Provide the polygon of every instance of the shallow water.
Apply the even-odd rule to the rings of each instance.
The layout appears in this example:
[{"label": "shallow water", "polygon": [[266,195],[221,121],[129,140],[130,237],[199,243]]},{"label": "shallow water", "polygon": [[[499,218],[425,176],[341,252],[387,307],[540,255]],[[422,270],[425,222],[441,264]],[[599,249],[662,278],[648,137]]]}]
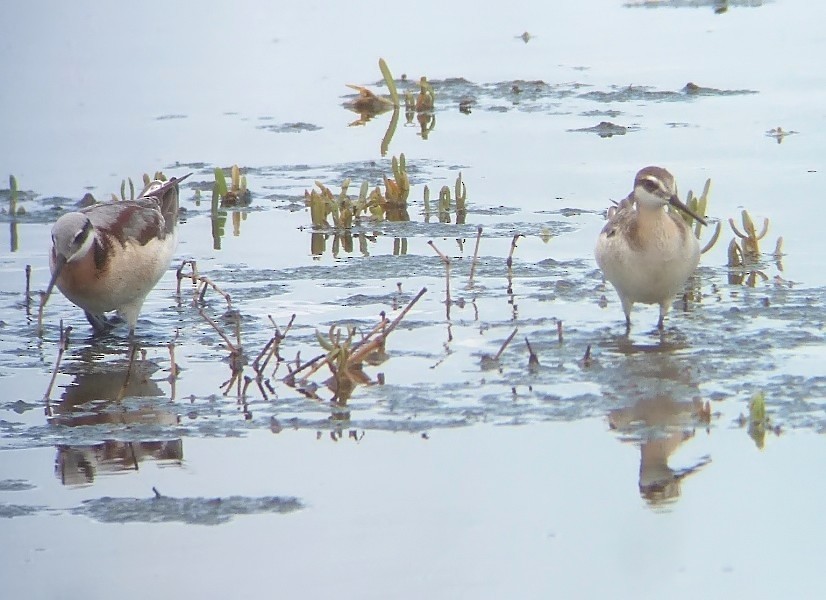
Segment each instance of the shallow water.
[{"label": "shallow water", "polygon": [[[800,2],[731,2],[721,15],[711,2],[631,3],[603,2],[552,7],[527,3],[502,9],[463,3],[356,12],[336,5],[257,7],[255,19],[237,8],[176,5],[101,8],[91,4],[15,7],[0,60],[17,93],[1,95],[0,162],[21,183],[25,216],[0,215],[0,453],[0,533],[5,541],[0,570],[4,595],[34,598],[144,594],[257,597],[279,588],[292,596],[430,597],[658,596],[819,595],[816,561],[824,549],[817,525],[826,491],[808,472],[824,451],[824,290],[813,211],[822,188],[824,41],[817,28],[825,8]],[[147,300],[137,331],[147,358],[121,401],[116,400],[127,367],[124,331],[94,340],[79,310],[57,295],[48,303],[43,338],[36,336],[36,293],[26,314],[24,267],[32,264],[32,290],[46,287],[50,223],[88,191],[105,199],[128,178],[159,169],[171,176],[194,172],[181,191],[183,212],[175,268],[186,258],[232,297],[232,308],[213,290],[193,306],[194,287],[170,270]],[[637,306],[627,338],[616,293],[604,284],[591,252],[607,204],[626,195],[635,171],[653,162],[675,173],[683,196],[712,179],[708,215],[724,229],[659,334],[656,308]],[[337,192],[344,178],[378,184],[403,151],[412,183],[407,222],[361,223],[350,234],[313,230],[302,197],[317,179]],[[330,402],[326,368],[294,388],[283,381],[289,366],[322,353],[316,336],[345,323],[368,332],[383,311],[393,318],[426,287],[345,405]],[[386,157],[380,153],[390,113],[353,127],[348,82],[383,91],[377,57],[412,82],[426,74],[436,91],[435,125],[428,132],[402,114]],[[235,319],[250,363],[279,327],[295,320],[261,381],[230,386],[229,351],[198,306],[235,340]],[[726,268],[727,220],[744,209],[771,222],[760,262],[746,271]],[[214,166],[245,168],[253,204],[211,215],[209,200]],[[424,206],[422,188],[452,187],[460,171],[468,190],[466,223],[444,223]],[[48,405],[43,400],[57,353],[60,319],[74,328]],[[755,393],[764,393],[772,427],[754,432],[743,421]],[[167,343],[174,341],[180,376],[170,379]],[[475,273],[470,276],[477,226],[484,228]],[[444,265],[429,241],[452,259],[447,296]],[[519,331],[497,360],[490,359],[515,328]],[[771,256],[778,235],[784,238],[782,259]],[[515,234],[520,235],[509,272],[506,262]],[[540,363],[531,367],[526,338]],[[796,131],[778,141],[769,131]]]}]

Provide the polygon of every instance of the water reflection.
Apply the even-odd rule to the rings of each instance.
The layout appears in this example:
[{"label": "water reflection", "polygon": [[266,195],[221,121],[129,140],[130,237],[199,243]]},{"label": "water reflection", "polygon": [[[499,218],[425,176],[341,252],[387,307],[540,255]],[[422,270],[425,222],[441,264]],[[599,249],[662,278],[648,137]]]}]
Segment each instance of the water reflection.
[{"label": "water reflection", "polygon": [[[361,86],[348,84],[348,86],[358,91],[358,97],[347,101],[342,105],[358,115],[357,119],[349,123],[348,126],[363,126],[376,117],[392,110],[392,114],[386,130],[380,144],[380,153],[383,158],[387,154],[389,147],[397,128],[400,115],[400,107],[392,104],[389,99],[376,95],[368,89]],[[430,133],[435,129],[436,119],[433,104],[433,91],[426,79],[422,77],[419,84],[420,92],[416,98],[411,89],[406,90],[404,96],[404,102],[406,126],[414,126],[414,117],[419,127],[418,134],[423,140],[427,140]]]},{"label": "water reflection", "polygon": [[[124,388],[128,365],[96,365],[90,362],[82,365],[71,383],[66,386],[59,402],[46,405],[50,424],[68,427],[129,426],[131,434],[140,436],[140,427],[175,426],[178,422],[177,412],[156,404],[137,404],[133,401],[138,398],[156,398],[165,396],[158,383],[150,377],[160,368],[154,362],[143,360],[135,364],[134,371]],[[58,444],[55,462],[55,474],[65,485],[80,485],[93,483],[96,475],[101,472],[114,472],[139,469],[139,462],[149,459],[170,462],[179,465],[183,457],[182,439],[169,440],[154,439],[127,441],[109,439],[91,444]]]},{"label": "water reflection", "polygon": [[[356,242],[358,246],[358,252],[365,257],[370,256],[370,244],[375,245],[380,237],[380,232],[369,234],[365,232],[355,233],[348,229],[323,232],[313,232],[311,236],[310,254],[317,259],[323,256],[327,251],[329,245],[331,255],[336,259],[343,253],[349,255],[354,253]],[[410,221],[406,206],[400,208],[388,208],[386,215],[388,221]],[[395,237],[393,241],[392,256],[406,255],[408,251],[408,239]]]},{"label": "water reflection", "polygon": [[[221,250],[221,239],[225,234],[225,230],[227,218],[227,210],[214,209],[211,214],[211,229],[213,241],[213,250]],[[246,211],[234,210],[231,213],[232,234],[235,238],[240,236],[241,222],[246,220],[248,214]]]},{"label": "water reflection", "polygon": [[700,469],[711,461],[710,457],[704,456],[688,467],[675,469],[669,466],[668,459],[685,441],[693,437],[696,424],[707,421],[710,416],[708,405],[697,399],[689,401],[675,401],[671,396],[664,394],[638,400],[632,407],[611,410],[608,415],[609,425],[614,430],[632,433],[627,441],[640,442],[639,492],[641,496],[653,506],[679,498],[682,480]]},{"label": "water reflection", "polygon": [[386,156],[391,141],[395,133],[399,118],[399,107],[394,105],[387,99],[376,95],[366,88],[348,84],[348,86],[359,91],[359,96],[354,100],[343,103],[346,108],[358,114],[359,118],[347,125],[351,126],[364,126],[375,117],[391,110],[392,108],[392,115],[386,131],[380,145],[381,156]]},{"label": "water reflection", "polygon": [[[343,230],[326,233],[316,232],[311,233],[311,255],[316,258],[321,258],[326,252],[330,241],[330,251],[333,258],[338,258],[342,252],[346,254],[353,254],[355,247],[354,242],[358,242],[358,252],[365,257],[370,256],[368,243],[375,244],[378,239],[378,234],[369,235],[365,233],[358,233],[354,234],[349,230]],[[394,238],[394,255],[407,254],[407,238]]]},{"label": "water reflection", "polygon": [[668,373],[674,370],[674,365],[667,366],[671,361],[670,355],[678,351],[684,350],[690,347],[687,339],[680,331],[655,329],[646,336],[654,339],[654,341],[646,340],[641,341],[632,336],[633,331],[611,337],[605,346],[624,355],[629,356],[641,355],[641,361],[651,356],[662,356],[656,360],[666,364]]},{"label": "water reflection", "polygon": [[57,455],[55,459],[55,476],[65,485],[88,485],[94,483],[95,477],[101,473],[113,473],[139,470],[139,462],[149,459],[179,466],[183,458],[182,439],[176,439],[165,441],[148,441],[128,442],[109,440],[96,444],[86,445],[57,445]]},{"label": "water reflection", "polygon": [[715,14],[725,14],[732,7],[736,7],[741,8],[745,7],[752,8],[760,7],[765,4],[765,0],[634,0],[625,3],[624,6],[628,8],[659,8],[663,7],[672,8],[696,8],[707,7],[713,9]]},{"label": "water reflection", "polygon": [[350,88],[355,90],[359,93],[355,98],[346,100],[343,105],[346,108],[357,114],[358,118],[354,121],[348,124],[348,126],[363,126],[377,116],[394,109],[393,104],[386,98],[378,96],[366,87],[349,84],[345,84]]},{"label": "water reflection", "polygon": [[17,252],[19,244],[18,241],[17,220],[13,215],[9,223],[10,231],[10,252],[12,253]]},{"label": "water reflection", "polygon": [[434,130],[436,125],[436,118],[434,113],[430,111],[418,112],[411,110],[407,110],[405,114],[407,125],[413,125],[413,121],[414,115],[419,126],[419,131],[418,135],[424,140],[427,140],[430,132]]}]

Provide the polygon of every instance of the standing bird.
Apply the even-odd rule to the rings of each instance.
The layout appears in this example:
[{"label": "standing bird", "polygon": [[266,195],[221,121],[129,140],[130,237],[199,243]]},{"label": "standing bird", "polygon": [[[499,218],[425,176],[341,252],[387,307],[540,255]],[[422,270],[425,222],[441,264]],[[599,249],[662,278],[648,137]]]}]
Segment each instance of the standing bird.
[{"label": "standing bird", "polygon": [[113,327],[103,313],[116,310],[124,317],[129,327],[130,337],[134,336],[136,322],[146,297],[169,267],[177,244],[178,184],[192,174],[165,182],[157,180],[150,182],[136,200],[102,203],[62,215],[53,226],[50,266],[52,276],[42,301],[44,306],[55,285],[73,303],[84,310],[87,319],[96,333],[102,333]]},{"label": "standing bird", "polygon": [[677,196],[675,180],[665,168],[649,166],[640,170],[635,177],[633,190],[617,207],[609,210],[608,222],[600,233],[595,249],[595,258],[605,277],[615,288],[620,298],[626,318],[626,328],[630,329],[630,315],[634,302],[660,305],[658,328],[663,329],[665,316],[671,305],[674,297],[682,288],[699,263],[700,252],[697,240],[683,218],[664,209],[669,204],[705,225],[706,221],[687,207]]}]

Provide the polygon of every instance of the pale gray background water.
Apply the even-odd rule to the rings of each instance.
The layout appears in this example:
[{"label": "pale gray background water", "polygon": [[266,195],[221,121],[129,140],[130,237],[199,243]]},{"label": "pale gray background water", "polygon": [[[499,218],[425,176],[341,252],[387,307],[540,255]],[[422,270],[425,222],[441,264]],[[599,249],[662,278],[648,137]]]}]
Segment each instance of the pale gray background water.
[{"label": "pale gray background water", "polygon": [[[0,168],[34,193],[17,225],[18,249],[12,253],[9,218],[0,230],[0,446],[0,527],[3,596],[40,598],[160,595],[346,597],[576,597],[819,596],[823,487],[811,474],[823,460],[823,276],[817,207],[824,181],[824,7],[806,2],[732,3],[725,15],[701,6],[647,8],[604,2],[376,5],[298,3],[294,6],[184,3],[102,7],[95,3],[29,3],[7,7],[0,68],[6,91],[0,97]],[[46,285],[50,196],[65,207],[91,189],[98,198],[119,190],[121,179],[158,169],[209,183],[213,166],[245,166],[254,199],[235,236],[229,213],[220,250],[214,250],[208,203],[197,207],[187,186],[178,258],[196,258],[202,271],[231,292],[244,319],[244,344],[253,354],[269,337],[268,313],[282,326],[297,313],[283,356],[314,355],[314,332],[346,319],[366,326],[426,285],[430,289],[388,343],[389,360],[367,374],[385,373],[386,386],[359,387],[350,401],[348,418],[277,383],[278,400],[249,391],[250,420],[218,387],[229,375],[217,336],[185,302],[176,306],[172,272],[148,299],[139,328],[150,358],[161,365],[151,384],[117,407],[93,403],[69,414],[85,427],[45,419],[41,403],[56,352],[56,326],[61,317],[76,328],[54,400],[83,373],[114,373],[126,343],[119,335],[102,345],[90,339],[80,311],[58,296],[47,307],[47,334],[40,343],[22,307],[24,264],[34,265],[33,289]],[[622,313],[612,289],[603,289],[591,252],[607,204],[627,194],[636,169],[654,162],[672,170],[683,194],[712,178],[710,217],[737,218],[742,208],[772,221],[764,252],[784,236],[783,271],[767,256],[756,288],[730,283],[724,263],[730,231],[703,260],[695,283],[703,302],[671,315],[664,340],[652,332],[656,309],[638,308],[630,344],[622,342]],[[389,154],[406,153],[413,180],[411,223],[370,226],[369,254],[311,255],[308,213],[288,210],[318,178],[337,190],[344,176],[374,181],[390,167],[378,150],[390,115],[347,128],[357,116],[341,107],[350,82],[380,90],[377,57],[384,57],[395,75],[428,76],[436,87],[436,127],[425,141],[402,119]],[[649,502],[639,495],[641,445],[667,434],[695,431],[667,461],[677,475],[696,467],[667,502]],[[689,417],[670,427],[637,425],[611,432],[606,415],[641,400],[687,402],[694,397],[713,400],[710,429]],[[469,191],[468,226],[425,224],[421,211],[422,184],[451,185],[460,169]],[[759,450],[736,420],[759,389],[782,432]],[[245,497],[250,504],[227,523],[207,526],[181,504],[158,508],[151,487],[215,516],[211,498]],[[451,323],[445,320],[444,279],[429,239],[454,258]],[[181,374],[172,400],[165,346],[178,326]],[[486,227],[475,288],[465,288],[476,224]],[[521,330],[496,371],[480,368],[480,354],[492,354],[515,326]],[[513,233],[526,233],[515,254],[513,303],[508,301],[504,262]],[[128,451],[159,440],[169,445],[173,458],[146,454],[135,471]],[[604,120],[632,129],[610,139],[576,131]],[[299,499],[298,510],[256,509],[258,499]],[[523,336],[537,349],[543,368],[529,374]],[[298,121],[320,129],[278,134],[265,128]],[[680,93],[688,81],[718,91],[696,97]],[[778,126],[799,132],[778,144],[765,133]],[[106,497],[134,499],[135,511],[109,507]],[[477,100],[470,116],[457,111],[462,94]],[[408,239],[408,256],[393,256],[393,238]],[[590,343],[596,360],[588,369],[578,361]],[[223,303],[212,295],[206,309],[220,316]],[[556,318],[564,322],[565,344],[556,343]],[[507,93],[517,80],[524,93]],[[284,430],[270,433],[272,417]],[[344,439],[332,440],[338,422]]]}]

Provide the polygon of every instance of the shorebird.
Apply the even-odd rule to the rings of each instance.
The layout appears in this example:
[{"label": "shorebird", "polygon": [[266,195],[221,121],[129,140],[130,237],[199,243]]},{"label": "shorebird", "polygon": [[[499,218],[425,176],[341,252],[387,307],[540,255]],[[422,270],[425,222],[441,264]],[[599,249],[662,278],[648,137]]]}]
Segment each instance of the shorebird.
[{"label": "shorebird", "polygon": [[132,338],[144,300],[170,265],[177,244],[178,184],[192,174],[183,177],[149,183],[136,200],[102,203],[62,215],[52,227],[52,247],[50,257],[51,278],[42,301],[44,306],[55,285],[73,303],[82,309],[96,334],[106,332],[113,326],[104,313],[115,310],[126,320]]},{"label": "shorebird", "polygon": [[660,305],[658,328],[663,330],[664,320],[674,298],[698,265],[700,254],[699,246],[696,238],[682,217],[663,208],[670,205],[705,225],[704,218],[694,213],[678,198],[674,177],[666,169],[650,165],[640,170],[636,175],[632,192],[615,207],[609,209],[608,222],[600,233],[595,250],[596,260],[605,277],[615,288],[620,298],[626,319],[626,327],[630,329],[630,313],[635,302]]}]

